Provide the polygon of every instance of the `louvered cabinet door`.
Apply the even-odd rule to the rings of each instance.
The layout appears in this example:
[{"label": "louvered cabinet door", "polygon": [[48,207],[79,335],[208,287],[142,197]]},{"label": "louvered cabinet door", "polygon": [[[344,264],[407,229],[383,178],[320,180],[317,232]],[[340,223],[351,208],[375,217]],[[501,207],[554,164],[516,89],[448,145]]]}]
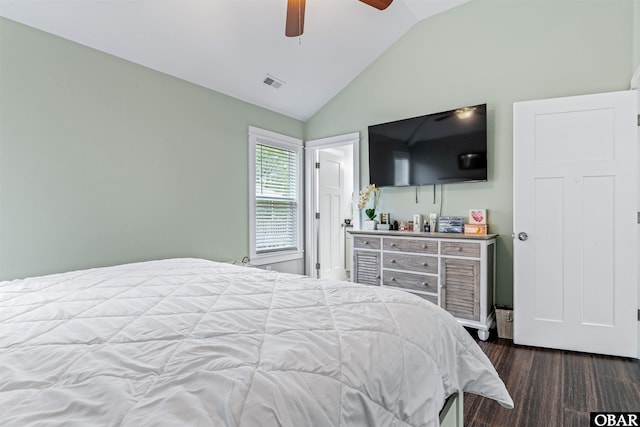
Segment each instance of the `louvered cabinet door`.
[{"label": "louvered cabinet door", "polygon": [[363,284],[380,286],[380,252],[368,251],[360,251],[356,250],[354,253],[354,266],[353,264],[355,282]]},{"label": "louvered cabinet door", "polygon": [[446,311],[450,312],[454,317],[476,321],[480,321],[480,261],[476,260],[441,257],[441,299],[443,307]]}]

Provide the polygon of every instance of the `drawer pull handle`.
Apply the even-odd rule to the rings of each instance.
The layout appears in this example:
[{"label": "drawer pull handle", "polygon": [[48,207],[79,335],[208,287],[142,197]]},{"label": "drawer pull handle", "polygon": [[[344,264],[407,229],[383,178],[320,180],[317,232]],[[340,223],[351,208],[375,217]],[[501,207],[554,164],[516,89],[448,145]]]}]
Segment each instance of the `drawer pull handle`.
[{"label": "drawer pull handle", "polygon": [[370,243],[368,241],[364,241],[364,244],[367,245]]},{"label": "drawer pull handle", "polygon": [[391,247],[395,247],[398,246],[394,243],[391,243],[390,245]]},{"label": "drawer pull handle", "polygon": [[396,263],[396,261],[397,260],[393,259],[389,261],[392,263]]},{"label": "drawer pull handle", "polygon": [[456,247],[456,249],[455,250],[459,252],[460,251],[462,251],[462,247]]},{"label": "drawer pull handle", "polygon": [[422,283],[421,281],[421,285],[427,287],[428,285],[428,283],[423,281]]},{"label": "drawer pull handle", "polygon": [[423,266],[425,267],[429,265],[425,262],[423,262],[422,265]]},{"label": "drawer pull handle", "polygon": [[428,245],[424,244],[422,246],[423,249],[427,249],[428,247]]},{"label": "drawer pull handle", "polygon": [[396,278],[395,277],[391,277],[390,280],[390,281],[395,282],[396,280]]}]

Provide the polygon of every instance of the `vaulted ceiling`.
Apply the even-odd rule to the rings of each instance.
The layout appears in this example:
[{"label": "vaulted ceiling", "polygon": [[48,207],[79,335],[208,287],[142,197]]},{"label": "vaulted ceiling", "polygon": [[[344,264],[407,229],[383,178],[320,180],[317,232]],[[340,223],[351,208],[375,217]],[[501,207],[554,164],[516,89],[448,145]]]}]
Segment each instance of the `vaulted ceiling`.
[{"label": "vaulted ceiling", "polygon": [[[19,22],[98,50],[300,120],[307,120],[415,24],[422,20],[468,1],[464,0],[396,0],[383,12],[356,0],[307,0],[303,36],[291,38],[284,35],[287,0],[0,0],[0,16]],[[268,78],[282,84],[278,89],[263,82]]]}]

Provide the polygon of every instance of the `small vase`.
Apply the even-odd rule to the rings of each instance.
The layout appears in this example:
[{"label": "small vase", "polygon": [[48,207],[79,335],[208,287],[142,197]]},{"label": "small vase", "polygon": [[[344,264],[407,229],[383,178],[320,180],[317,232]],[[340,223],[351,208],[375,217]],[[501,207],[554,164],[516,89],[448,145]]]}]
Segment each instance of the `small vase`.
[{"label": "small vase", "polygon": [[378,222],[377,220],[372,220],[368,219],[363,222],[364,230],[376,230]]}]

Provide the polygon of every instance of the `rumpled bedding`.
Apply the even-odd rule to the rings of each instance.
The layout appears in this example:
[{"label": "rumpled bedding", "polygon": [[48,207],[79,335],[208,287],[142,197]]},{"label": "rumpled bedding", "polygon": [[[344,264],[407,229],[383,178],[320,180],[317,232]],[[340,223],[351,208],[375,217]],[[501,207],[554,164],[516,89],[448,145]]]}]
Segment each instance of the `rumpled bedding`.
[{"label": "rumpled bedding", "polygon": [[400,291],[333,280],[322,280],[199,259],[169,259],[85,270],[0,283],[0,412],[4,426],[147,426],[435,426],[446,398],[460,389],[496,400],[506,407],[513,407],[513,402],[491,363],[466,331],[444,310],[414,295]]}]

